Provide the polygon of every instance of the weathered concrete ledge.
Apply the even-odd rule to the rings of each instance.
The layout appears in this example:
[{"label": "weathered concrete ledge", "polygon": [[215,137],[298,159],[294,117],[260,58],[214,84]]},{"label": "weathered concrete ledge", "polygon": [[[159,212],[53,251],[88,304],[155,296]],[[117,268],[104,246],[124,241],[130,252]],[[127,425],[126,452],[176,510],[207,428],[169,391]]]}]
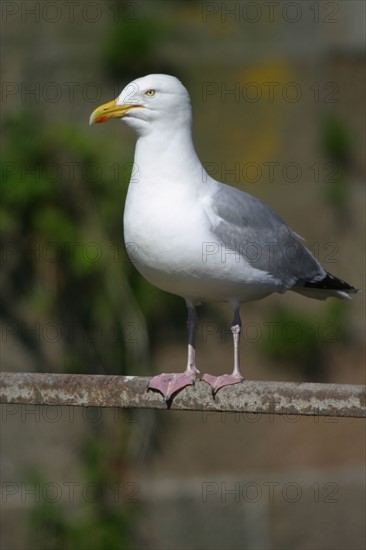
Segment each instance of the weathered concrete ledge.
[{"label": "weathered concrete ledge", "polygon": [[128,376],[84,375],[21,373],[9,373],[5,372],[0,374],[0,402],[4,404],[23,404],[65,406],[138,408],[230,412],[239,412],[273,414],[350,417],[366,418],[366,386],[352,385],[251,381],[245,381],[240,384],[221,389],[214,398],[210,388],[204,381],[197,381],[194,386],[188,387],[174,397],[168,407],[160,394],[146,390],[150,378]]}]

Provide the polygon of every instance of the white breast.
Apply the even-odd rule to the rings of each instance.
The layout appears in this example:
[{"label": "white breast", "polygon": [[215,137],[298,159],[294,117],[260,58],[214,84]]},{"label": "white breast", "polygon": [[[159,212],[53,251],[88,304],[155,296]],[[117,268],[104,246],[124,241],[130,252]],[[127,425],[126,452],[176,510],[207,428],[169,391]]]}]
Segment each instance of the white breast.
[{"label": "white breast", "polygon": [[204,211],[210,196],[206,189],[196,189],[193,193],[190,185],[167,185],[157,181],[145,182],[140,181],[130,184],[125,206],[124,229],[126,247],[131,260],[142,275],[153,284],[163,290],[197,301],[225,301],[253,299],[264,296],[276,290],[277,284],[270,275],[253,268],[241,257],[227,249],[224,243],[218,243],[210,229],[210,222]]}]

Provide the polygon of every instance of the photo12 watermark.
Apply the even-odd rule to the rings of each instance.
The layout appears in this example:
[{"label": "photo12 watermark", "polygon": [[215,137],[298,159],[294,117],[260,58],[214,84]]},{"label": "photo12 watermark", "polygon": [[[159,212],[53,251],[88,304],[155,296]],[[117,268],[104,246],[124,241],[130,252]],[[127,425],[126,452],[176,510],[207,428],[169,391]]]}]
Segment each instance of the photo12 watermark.
[{"label": "photo12 watermark", "polygon": [[143,16],[143,12],[144,2],[129,0],[123,1],[87,0],[4,0],[0,3],[1,9],[1,22],[4,24],[20,23],[25,25],[40,24],[46,25],[65,24],[77,25],[84,24],[90,24],[94,25],[100,22],[109,21],[116,23],[137,23]]},{"label": "photo12 watermark", "polygon": [[341,89],[339,84],[334,81],[323,82],[315,81],[305,86],[304,84],[296,81],[290,81],[286,82],[274,81],[261,82],[253,81],[244,82],[234,81],[206,81],[202,83],[201,92],[201,98],[203,103],[211,102],[214,100],[223,103],[238,103],[245,102],[253,104],[254,103],[263,102],[272,104],[278,101],[286,103],[295,104],[302,100],[307,100],[316,104],[323,103],[327,104],[338,103]]},{"label": "photo12 watermark", "polygon": [[211,177],[219,181],[226,182],[229,178],[236,184],[243,182],[249,184],[257,183],[272,184],[278,185],[282,183],[287,184],[294,184],[300,182],[305,176],[307,184],[312,183],[328,184],[338,182],[341,175],[340,172],[340,166],[336,162],[324,161],[316,161],[305,166],[296,161],[292,161],[282,162],[270,160],[260,163],[253,161],[226,161],[224,160],[218,161],[207,160],[202,162],[202,181],[205,182]]},{"label": "photo12 watermark", "polygon": [[[260,242],[254,239],[247,242],[237,241],[228,243],[220,241],[211,241],[203,242],[201,246],[202,258],[202,264],[214,265],[227,263],[232,264],[240,264],[244,265],[249,264],[260,269],[264,264],[266,269],[272,266],[275,268],[280,264],[289,268],[303,259],[307,259],[309,255],[308,251],[309,249],[316,259],[325,263],[334,264],[340,262],[340,248],[337,242],[328,242],[321,245],[317,242],[309,244],[306,250],[302,244],[293,237],[284,242],[276,241]],[[243,232],[245,229],[245,219],[243,216]]]},{"label": "photo12 watermark", "polygon": [[340,502],[339,494],[340,488],[336,482],[330,481],[322,483],[315,481],[305,487],[296,481],[291,481],[283,482],[272,480],[264,481],[260,482],[254,481],[243,482],[239,481],[223,481],[206,481],[202,482],[201,495],[202,503],[210,503],[214,502],[224,504],[232,502],[238,504],[242,502],[253,504],[263,501],[268,503],[272,503],[280,501],[292,504],[310,498],[314,502],[334,505]]},{"label": "photo12 watermark", "polygon": [[342,2],[328,1],[291,1],[265,0],[260,2],[254,1],[231,1],[206,1],[202,2],[201,22],[207,24],[212,23],[215,21],[221,24],[245,23],[252,24],[264,23],[275,24],[283,23],[292,24],[297,24],[306,20],[318,24],[334,25],[339,23],[342,15],[341,6]]},{"label": "photo12 watermark", "polygon": [[103,326],[95,322],[89,322],[87,326],[81,323],[74,321],[61,322],[51,321],[40,323],[42,322],[19,323],[7,321],[0,322],[1,343],[5,344],[15,338],[27,339],[35,344],[43,343],[54,344],[61,342],[66,342],[73,345],[77,342],[84,342],[87,344],[95,344],[98,342],[108,342],[113,345],[122,343],[129,344],[139,344],[141,339],[141,328],[137,322],[112,323],[108,326]]},{"label": "photo12 watermark", "polygon": [[122,504],[137,504],[140,499],[140,486],[135,482],[126,482],[124,483],[116,482],[106,486],[93,482],[83,483],[79,481],[72,480],[60,482],[53,481],[41,482],[25,482],[5,481],[0,484],[1,496],[1,501],[3,505],[20,504],[18,503],[33,505],[42,503],[53,504],[59,503],[68,504],[82,503],[91,504],[103,501],[108,497],[115,503]]},{"label": "photo12 watermark", "polygon": [[105,409],[101,407],[85,407],[63,406],[55,405],[47,406],[24,404],[23,405],[6,403],[0,407],[0,420],[1,424],[11,423],[12,426],[16,423],[25,424],[39,424],[43,423],[50,424],[71,424],[71,425],[83,423],[88,424],[96,424],[102,422],[104,417],[110,422],[117,424],[138,424],[143,422],[144,418],[140,409],[133,409],[111,408]]}]

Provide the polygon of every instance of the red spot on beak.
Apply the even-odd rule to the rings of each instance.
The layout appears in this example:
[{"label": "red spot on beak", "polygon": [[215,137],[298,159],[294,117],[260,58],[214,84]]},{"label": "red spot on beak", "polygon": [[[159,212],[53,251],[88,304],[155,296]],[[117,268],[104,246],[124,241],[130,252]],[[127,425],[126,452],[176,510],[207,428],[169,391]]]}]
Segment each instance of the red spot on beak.
[{"label": "red spot on beak", "polygon": [[97,123],[101,123],[106,121],[107,119],[108,121],[108,117],[106,116],[102,116],[98,117],[94,122]]}]

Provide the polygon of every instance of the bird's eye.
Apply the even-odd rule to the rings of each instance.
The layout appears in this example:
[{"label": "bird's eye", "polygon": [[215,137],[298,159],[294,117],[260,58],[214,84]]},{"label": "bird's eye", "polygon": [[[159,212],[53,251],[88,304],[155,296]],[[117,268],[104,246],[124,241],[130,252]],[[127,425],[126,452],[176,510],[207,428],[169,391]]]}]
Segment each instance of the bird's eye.
[{"label": "bird's eye", "polygon": [[154,89],[150,89],[146,91],[145,94],[146,96],[150,96],[150,97],[155,95],[156,91]]}]

